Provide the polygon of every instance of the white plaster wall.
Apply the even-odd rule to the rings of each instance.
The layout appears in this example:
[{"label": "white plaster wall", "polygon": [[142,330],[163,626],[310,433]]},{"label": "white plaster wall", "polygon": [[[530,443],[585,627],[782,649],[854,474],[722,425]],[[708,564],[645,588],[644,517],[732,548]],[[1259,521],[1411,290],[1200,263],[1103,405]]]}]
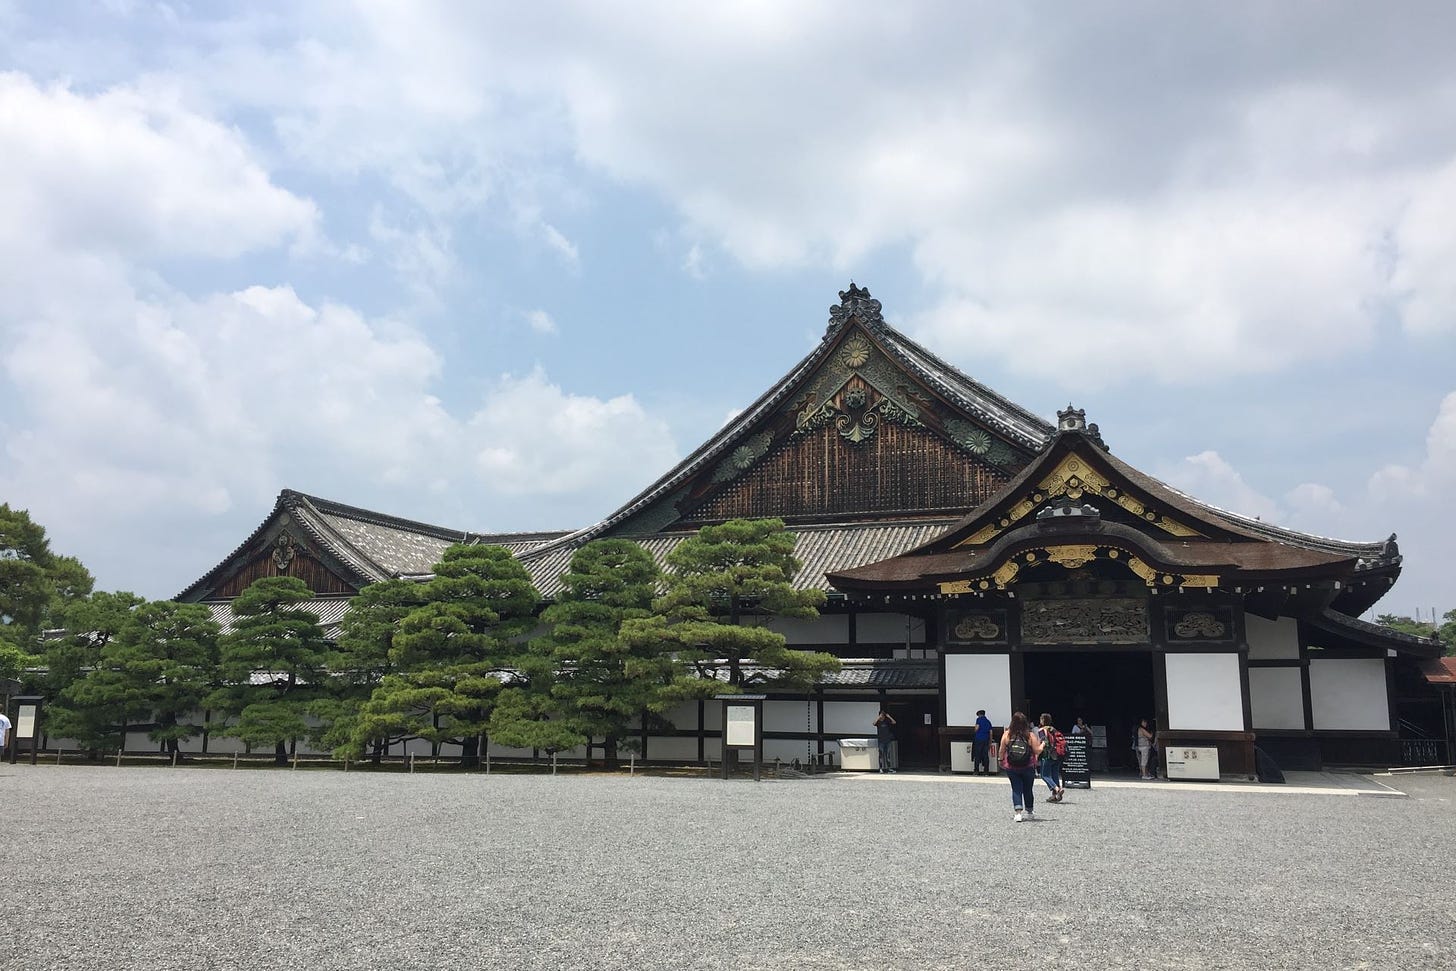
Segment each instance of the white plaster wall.
[{"label": "white plaster wall", "polygon": [[1313,725],[1316,730],[1390,730],[1385,661],[1381,658],[1312,660],[1309,667]]},{"label": "white plaster wall", "polygon": [[764,761],[771,763],[776,757],[786,763],[790,763],[795,759],[803,761],[808,759],[811,754],[817,750],[817,744],[813,741],[777,739],[764,739]]},{"label": "white plaster wall", "polygon": [[821,616],[816,618],[744,618],[742,623],[747,626],[761,626],[784,635],[790,645],[848,644],[849,631],[848,615],[838,614]]},{"label": "white plaster wall", "polygon": [[873,722],[879,711],[879,705],[874,702],[825,701],[824,732],[832,734],[846,734],[861,737],[873,737],[876,733]]},{"label": "white plaster wall", "polygon": [[698,729],[697,702],[686,702],[675,706],[664,713],[664,717],[677,729],[684,730],[694,730]]},{"label": "white plaster wall", "polygon": [[1304,728],[1304,708],[1301,669],[1294,667],[1266,668],[1250,667],[1249,672],[1252,725],[1254,729],[1300,730]]},{"label": "white plaster wall", "polygon": [[669,760],[692,761],[697,759],[697,738],[665,736],[649,736],[647,744],[647,758],[657,760]]},{"label": "white plaster wall", "polygon": [[1296,619],[1282,618],[1272,621],[1246,613],[1245,618],[1246,633],[1249,646],[1249,658],[1257,660],[1293,660],[1299,657],[1298,625]]},{"label": "white plaster wall", "polygon": [[774,732],[817,732],[815,725],[817,713],[817,705],[811,701],[780,701],[766,700],[764,704],[764,730]]},{"label": "white plaster wall", "polygon": [[1009,654],[946,654],[945,659],[945,681],[947,726],[974,726],[977,710],[985,709],[988,717],[996,726],[1009,723],[1012,712]]},{"label": "white plaster wall", "polygon": [[893,643],[904,644],[907,640],[907,620],[909,624],[909,643],[925,643],[925,622],[921,619],[895,613],[858,613],[856,617],[856,643]]},{"label": "white plaster wall", "polygon": [[1226,731],[1242,731],[1244,726],[1239,657],[1236,653],[1167,654],[1166,665],[1169,728],[1176,730]]}]

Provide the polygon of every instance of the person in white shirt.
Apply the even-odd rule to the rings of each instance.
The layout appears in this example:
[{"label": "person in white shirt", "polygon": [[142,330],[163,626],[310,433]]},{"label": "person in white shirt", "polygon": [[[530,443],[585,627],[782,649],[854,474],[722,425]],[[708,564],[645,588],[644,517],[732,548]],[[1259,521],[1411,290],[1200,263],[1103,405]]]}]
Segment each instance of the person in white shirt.
[{"label": "person in white shirt", "polygon": [[4,756],[12,724],[10,720],[4,712],[0,710],[0,759]]}]

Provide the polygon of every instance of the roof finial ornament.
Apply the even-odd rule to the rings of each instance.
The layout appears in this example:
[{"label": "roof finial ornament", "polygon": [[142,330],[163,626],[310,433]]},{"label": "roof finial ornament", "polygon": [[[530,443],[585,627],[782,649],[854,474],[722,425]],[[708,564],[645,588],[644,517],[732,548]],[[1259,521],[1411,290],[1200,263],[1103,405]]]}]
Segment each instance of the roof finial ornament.
[{"label": "roof finial ornament", "polygon": [[1058,411],[1058,428],[1060,433],[1076,432],[1085,436],[1104,451],[1109,451],[1108,447],[1103,440],[1098,425],[1094,423],[1088,424],[1085,419],[1085,409],[1075,409],[1070,402],[1066,409]]},{"label": "roof finial ornament", "polygon": [[881,303],[872,298],[867,288],[860,288],[852,280],[849,289],[839,292],[840,303],[831,307],[826,337],[837,333],[852,316],[871,331],[878,330],[884,326]]}]

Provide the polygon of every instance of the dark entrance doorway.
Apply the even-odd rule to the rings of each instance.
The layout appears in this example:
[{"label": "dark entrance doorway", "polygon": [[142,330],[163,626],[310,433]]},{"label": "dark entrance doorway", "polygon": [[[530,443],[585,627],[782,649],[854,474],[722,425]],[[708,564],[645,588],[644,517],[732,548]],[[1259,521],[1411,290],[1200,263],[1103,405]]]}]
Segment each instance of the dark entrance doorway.
[{"label": "dark entrance doorway", "polygon": [[883,701],[885,709],[895,720],[895,730],[899,751],[899,764],[901,769],[938,769],[940,761],[938,727],[939,695],[921,696],[890,696]]},{"label": "dark entrance doorway", "polygon": [[1136,771],[1136,757],[1132,749],[1135,727],[1141,718],[1155,718],[1156,700],[1153,658],[1151,651],[1098,651],[1028,651],[1023,655],[1025,692],[1028,705],[1027,714],[1034,722],[1042,712],[1050,713],[1059,729],[1068,733],[1077,717],[1083,717],[1090,726],[1106,726],[1107,764],[1110,769]]}]

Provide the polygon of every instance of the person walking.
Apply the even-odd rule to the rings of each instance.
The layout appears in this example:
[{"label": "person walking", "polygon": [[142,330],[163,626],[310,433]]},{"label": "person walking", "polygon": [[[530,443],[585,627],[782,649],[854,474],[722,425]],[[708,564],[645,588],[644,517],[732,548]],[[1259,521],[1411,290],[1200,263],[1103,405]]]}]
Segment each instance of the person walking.
[{"label": "person walking", "polygon": [[1047,786],[1049,791],[1048,802],[1061,802],[1065,791],[1062,785],[1060,765],[1066,750],[1066,743],[1060,732],[1054,727],[1051,715],[1043,712],[1039,720],[1040,726],[1036,731],[1042,742],[1039,764],[1040,776]]},{"label": "person walking", "polygon": [[4,758],[6,751],[9,733],[12,727],[11,721],[3,710],[0,710],[0,759]]},{"label": "person walking", "polygon": [[1001,765],[1010,780],[1015,823],[1034,819],[1034,806],[1035,764],[1042,748],[1041,740],[1031,729],[1026,715],[1021,712],[1014,712],[1010,723],[1003,732],[1000,745]]},{"label": "person walking", "polygon": [[1136,732],[1135,746],[1140,772],[1140,778],[1144,780],[1150,780],[1155,777],[1149,774],[1149,763],[1154,737],[1148,719],[1142,719]]},{"label": "person walking", "polygon": [[879,756],[879,772],[884,773],[893,773],[897,770],[893,766],[890,750],[895,738],[893,728],[896,723],[894,718],[882,707],[874,720],[877,736],[877,745]]},{"label": "person walking", "polygon": [[984,775],[990,775],[989,750],[993,725],[986,716],[985,710],[978,710],[975,725],[975,733],[972,746],[973,762],[973,774]]}]

